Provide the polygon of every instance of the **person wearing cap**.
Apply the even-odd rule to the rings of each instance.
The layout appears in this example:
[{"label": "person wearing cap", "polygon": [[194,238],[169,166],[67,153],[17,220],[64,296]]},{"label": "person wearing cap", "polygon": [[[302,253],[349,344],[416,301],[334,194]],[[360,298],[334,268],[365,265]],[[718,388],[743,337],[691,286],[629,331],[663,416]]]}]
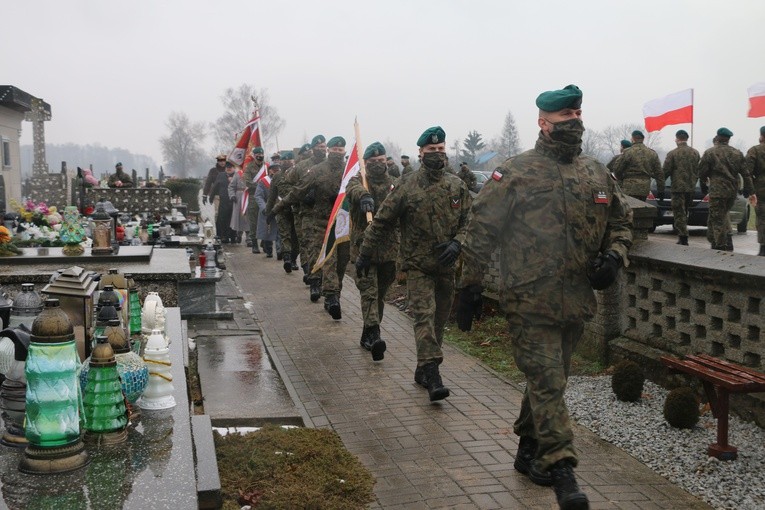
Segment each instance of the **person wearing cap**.
[{"label": "person wearing cap", "polygon": [[750,202],[755,206],[756,216],[756,224],[758,243],[760,244],[758,256],[765,256],[765,126],[762,126],[759,131],[759,144],[752,147],[747,151],[746,158],[746,170],[752,179],[753,183],[754,193],[750,198]]},{"label": "person wearing cap", "polygon": [[[373,361],[383,360],[386,344],[381,335],[380,326],[383,316],[386,293],[396,277],[396,259],[399,247],[398,231],[389,232],[388,239],[372,252],[369,271],[359,274],[354,271],[354,279],[359,292],[363,323],[360,345],[371,353]],[[359,254],[359,249],[364,238],[364,232],[368,224],[367,213],[374,215],[393,188],[396,180],[387,173],[386,156],[385,147],[379,142],[374,142],[366,148],[363,155],[366,179],[366,188],[359,174],[349,180],[346,191],[350,206],[351,230],[351,260],[356,260]]]},{"label": "person wearing cap", "polygon": [[312,302],[318,301],[321,296],[321,273],[311,273],[310,269],[318,256],[321,244],[317,246],[310,231],[310,222],[303,220],[311,214],[315,195],[309,192],[300,199],[291,194],[295,187],[302,182],[313,167],[325,161],[327,154],[327,147],[326,138],[321,134],[314,136],[307,150],[308,157],[295,165],[294,169],[285,177],[281,184],[284,188],[284,199],[273,208],[273,213],[278,215],[288,207],[292,208],[295,219],[295,224],[300,246],[300,263],[304,274],[303,280],[309,287],[309,295]]},{"label": "person wearing cap", "polygon": [[527,380],[520,412],[513,431],[521,438],[513,467],[539,485],[553,486],[561,509],[588,508],[588,498],[579,488],[573,471],[578,459],[564,396],[573,351],[583,334],[585,322],[595,314],[597,306],[594,290],[605,289],[614,283],[622,266],[627,264],[627,254],[632,242],[632,213],[620,188],[602,163],[580,152],[584,127],[581,117],[582,91],[573,84],[562,89],[544,92],[537,97],[539,135],[535,147],[508,160],[495,170],[474,201],[467,229],[458,239],[463,246],[463,265],[459,286],[457,318],[459,328],[469,332],[474,317],[480,314],[484,275],[495,251],[499,246],[500,286],[500,305],[508,320],[513,357]]},{"label": "person wearing cap", "polygon": [[287,208],[278,215],[274,215],[273,209],[276,204],[286,196],[282,184],[285,177],[293,170],[295,158],[294,151],[289,150],[281,152],[281,171],[272,176],[271,185],[265,212],[269,216],[273,216],[275,219],[282,245],[281,252],[283,263],[283,268],[287,274],[298,269],[296,261],[299,250],[299,243],[294,222],[294,216],[291,208]]},{"label": "person wearing cap", "polygon": [[442,344],[444,328],[450,312],[454,294],[455,264],[461,250],[461,244],[457,239],[464,231],[472,198],[462,179],[446,171],[446,134],[439,125],[425,130],[417,141],[423,164],[420,170],[400,180],[377,210],[372,223],[365,232],[356,262],[357,275],[367,275],[376,251],[388,243],[396,228],[400,228],[400,251],[403,262],[402,270],[407,272],[408,307],[413,316],[417,361],[414,377],[416,383],[426,388],[431,402],[447,398],[451,392],[442,383],[439,366],[443,360]]},{"label": "person wearing cap", "polygon": [[729,213],[739,192],[739,175],[743,180],[743,195],[747,197],[754,192],[752,180],[747,170],[743,153],[728,144],[733,134],[729,129],[722,127],[717,130],[717,143],[705,151],[699,162],[699,178],[703,188],[709,188],[709,214],[707,226],[707,237],[712,249],[727,251],[733,251],[733,245]]},{"label": "person wearing cap", "polygon": [[[328,158],[308,170],[287,195],[273,210],[277,214],[284,208],[297,203],[301,204],[303,235],[300,242],[306,247],[307,258],[303,261],[310,289],[310,300],[315,303],[322,294],[325,298],[324,307],[334,320],[338,320],[342,318],[340,299],[343,278],[350,254],[348,242],[336,243],[333,253],[322,262],[321,267],[316,267],[327,226],[341,184],[345,163],[345,139],[337,135],[325,143],[322,139],[317,142],[313,151],[317,155],[316,149],[325,146],[329,152]],[[319,154],[323,154],[323,148]]]},{"label": "person wearing cap", "polygon": [[632,146],[632,143],[628,140],[624,139],[620,141],[620,152],[614,156],[606,166],[609,170],[609,171],[613,172],[616,164],[625,150]]},{"label": "person wearing cap", "polygon": [[656,179],[657,191],[657,199],[663,200],[664,196],[665,180],[660,161],[656,152],[644,145],[644,134],[639,130],[633,130],[632,135],[632,146],[624,151],[621,158],[615,163],[613,172],[617,179],[621,188],[625,194],[644,202],[650,191],[651,178]]},{"label": "person wearing cap", "polygon": [[688,231],[687,226],[689,209],[693,204],[693,196],[698,178],[698,166],[700,158],[699,152],[688,145],[689,134],[683,129],[677,131],[675,140],[677,147],[667,154],[663,167],[663,174],[671,180],[671,201],[674,227],[678,233],[678,244],[688,246]]},{"label": "person wearing cap", "polygon": [[247,211],[243,210],[244,204],[244,197],[247,186],[246,178],[243,171],[239,170],[234,172],[233,176],[229,183],[228,190],[229,197],[233,204],[233,209],[231,219],[230,227],[236,234],[236,244],[241,243],[244,234],[248,232],[247,239],[247,245],[251,246],[250,226],[248,218]]},{"label": "person wearing cap", "polygon": [[247,237],[247,246],[250,247],[253,254],[257,254],[261,253],[258,243],[257,230],[259,222],[259,208],[253,199],[255,193],[258,185],[257,177],[263,167],[265,158],[263,147],[254,147],[252,150],[252,158],[245,167],[243,174],[243,182],[247,187],[249,196],[247,205],[246,216],[249,229]]},{"label": "person wearing cap", "polygon": [[[203,186],[202,195],[202,203],[207,205],[209,196],[212,187],[216,180],[218,175],[225,172],[225,168],[227,157],[226,155],[221,153],[216,158],[216,165],[209,170]],[[215,202],[214,207],[216,215],[218,210],[218,202]]]},{"label": "person wearing cap", "polygon": [[273,160],[268,169],[268,175],[270,179],[262,179],[258,181],[252,200],[259,209],[256,238],[262,241],[262,247],[267,258],[273,258],[274,243],[277,243],[277,251],[280,251],[278,245],[279,239],[277,223],[273,215],[269,215],[266,211],[269,198],[271,191],[271,184],[275,175],[281,174],[281,163],[279,159]]},{"label": "person wearing cap", "polygon": [[121,162],[118,162],[115,166],[115,174],[109,176],[108,181],[108,187],[113,188],[133,188],[133,182],[131,178],[127,173],[123,171],[123,166]]},{"label": "person wearing cap", "polygon": [[233,214],[234,203],[230,198],[228,191],[229,184],[233,178],[236,168],[232,163],[226,161],[223,173],[218,174],[214,183],[211,188],[209,198],[212,201],[219,198],[219,207],[216,216],[216,236],[225,244],[236,242],[236,232],[230,228],[232,212]]},{"label": "person wearing cap", "polygon": [[413,172],[414,170],[410,162],[410,159],[408,155],[402,155],[400,159],[401,165],[402,165],[401,176],[407,175],[409,173]]},{"label": "person wearing cap", "polygon": [[400,170],[391,156],[386,156],[386,162],[388,174],[392,177],[397,178],[401,176]]},{"label": "person wearing cap", "polygon": [[477,184],[477,180],[475,176],[468,166],[466,162],[462,161],[460,165],[460,169],[458,174],[457,174],[459,178],[463,180],[470,191],[477,193],[478,191]]}]

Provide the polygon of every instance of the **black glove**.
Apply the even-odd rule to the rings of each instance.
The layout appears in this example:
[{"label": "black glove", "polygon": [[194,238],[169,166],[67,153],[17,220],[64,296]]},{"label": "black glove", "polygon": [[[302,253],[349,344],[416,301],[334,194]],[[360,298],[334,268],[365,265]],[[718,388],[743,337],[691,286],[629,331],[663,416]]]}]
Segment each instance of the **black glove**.
[{"label": "black glove", "polygon": [[438,263],[443,266],[448,267],[454,265],[461,251],[461,244],[454,239],[449,240],[436,246],[436,250],[443,250],[438,259]]},{"label": "black glove", "polygon": [[312,188],[307,192],[302,201],[305,205],[309,206],[313,206],[315,203],[316,199],[315,194],[315,190]]},{"label": "black glove", "polygon": [[460,289],[458,295],[458,301],[456,313],[456,318],[458,326],[461,331],[470,331],[472,326],[473,319],[480,320],[482,313],[482,293],[483,289],[481,285],[473,285]]},{"label": "black glove", "polygon": [[659,201],[663,201],[665,197],[665,195],[664,191],[657,191],[657,195],[656,196]]},{"label": "black glove", "polygon": [[610,250],[604,254],[600,254],[590,263],[590,267],[587,273],[587,276],[593,289],[598,290],[602,290],[611,286],[615,281],[622,263],[622,258],[617,252]]},{"label": "black glove", "polygon": [[208,197],[207,195],[203,195],[202,198],[202,204],[205,205],[208,203]]},{"label": "black glove", "polygon": [[747,190],[744,190],[742,191],[742,195],[744,198],[748,198],[750,194],[751,193]]},{"label": "black glove", "polygon": [[371,263],[371,256],[367,255],[360,254],[357,258],[355,264],[356,269],[357,273],[357,277],[368,276]]},{"label": "black glove", "polygon": [[362,213],[368,213],[366,212],[373,213],[374,211],[374,199],[368,194],[361,197],[360,202],[360,208]]}]

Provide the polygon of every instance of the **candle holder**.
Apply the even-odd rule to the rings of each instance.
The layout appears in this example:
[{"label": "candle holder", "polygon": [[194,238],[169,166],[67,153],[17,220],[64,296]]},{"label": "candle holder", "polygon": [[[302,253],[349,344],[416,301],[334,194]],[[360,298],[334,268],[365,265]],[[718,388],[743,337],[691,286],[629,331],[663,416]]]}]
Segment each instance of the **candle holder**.
[{"label": "candle holder", "polygon": [[89,443],[108,445],[121,443],[127,440],[127,427],[128,421],[127,410],[121,386],[114,352],[106,336],[99,336],[90,360],[83,398],[84,419],[86,432],[85,441]]},{"label": "candle holder", "polygon": [[145,351],[144,358],[149,368],[149,383],[136,405],[145,410],[159,410],[173,408],[176,404],[173,394],[174,390],[172,371],[172,364],[170,360],[169,348],[162,331],[158,329],[154,329],[148,339]]},{"label": "candle holder", "polygon": [[18,328],[10,328],[0,332],[0,372],[6,377],[0,386],[0,411],[5,427],[0,443],[6,446],[19,447],[25,447],[29,444],[25,437],[24,422],[26,395],[26,386],[25,366],[30,340],[30,331],[23,325]]}]

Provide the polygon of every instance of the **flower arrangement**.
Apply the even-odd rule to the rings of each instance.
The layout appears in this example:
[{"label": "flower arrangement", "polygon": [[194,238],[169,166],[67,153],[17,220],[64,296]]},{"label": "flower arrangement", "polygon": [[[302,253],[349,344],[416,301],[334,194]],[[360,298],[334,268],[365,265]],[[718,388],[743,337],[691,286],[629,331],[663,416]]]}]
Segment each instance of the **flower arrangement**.
[{"label": "flower arrangement", "polygon": [[20,223],[16,230],[17,244],[21,246],[60,246],[59,233],[63,219],[55,206],[49,208],[45,202],[36,203],[29,199],[23,204],[11,199],[11,206],[20,215]]},{"label": "flower arrangement", "polygon": [[15,245],[12,241],[12,237],[10,231],[4,226],[0,226],[0,256],[12,256],[20,254],[20,250]]}]

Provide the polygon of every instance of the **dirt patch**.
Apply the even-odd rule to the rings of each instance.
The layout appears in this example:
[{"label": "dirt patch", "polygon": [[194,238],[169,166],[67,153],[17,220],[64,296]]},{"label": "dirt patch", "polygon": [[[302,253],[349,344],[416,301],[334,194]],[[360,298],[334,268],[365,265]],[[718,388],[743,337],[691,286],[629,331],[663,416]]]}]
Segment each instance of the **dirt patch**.
[{"label": "dirt patch", "polygon": [[189,364],[186,370],[186,376],[190,402],[192,402],[193,410],[195,415],[201,415],[205,414],[204,410],[203,397],[201,389],[201,385],[198,372],[198,351],[195,349],[189,352]]}]

